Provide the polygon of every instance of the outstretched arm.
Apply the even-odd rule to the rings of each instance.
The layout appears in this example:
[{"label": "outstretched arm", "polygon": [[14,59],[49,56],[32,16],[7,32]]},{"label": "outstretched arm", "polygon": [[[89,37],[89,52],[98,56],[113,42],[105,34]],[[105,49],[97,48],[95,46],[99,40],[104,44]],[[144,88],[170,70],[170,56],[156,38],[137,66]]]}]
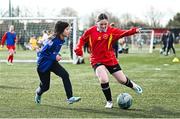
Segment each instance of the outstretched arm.
[{"label": "outstretched arm", "polygon": [[132,27],[134,28],[132,28],[128,30],[115,29],[114,33],[114,37],[117,37],[115,39],[117,40],[123,37],[132,35],[140,32],[140,28]]},{"label": "outstretched arm", "polygon": [[134,27],[135,28],[132,28],[128,30],[123,31],[122,34],[120,34],[121,39],[123,37],[132,35],[138,33],[140,30],[138,28]]}]

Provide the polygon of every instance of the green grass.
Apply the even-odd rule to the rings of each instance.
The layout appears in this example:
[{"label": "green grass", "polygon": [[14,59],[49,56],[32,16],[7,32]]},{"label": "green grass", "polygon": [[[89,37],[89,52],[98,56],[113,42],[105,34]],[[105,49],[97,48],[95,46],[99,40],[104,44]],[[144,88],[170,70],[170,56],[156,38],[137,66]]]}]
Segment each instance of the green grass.
[{"label": "green grass", "polygon": [[[39,79],[36,70],[36,63],[16,63],[15,62],[13,66],[9,66],[5,63],[0,63],[0,118],[180,118],[180,63],[172,63],[173,55],[165,56],[159,55],[158,50],[152,54],[122,54],[119,59],[122,68],[125,73],[128,77],[136,82],[143,87],[144,91],[142,95],[138,95],[130,89],[122,85],[118,84],[116,80],[110,75],[110,84],[112,92],[114,107],[113,109],[104,109],[105,99],[102,93],[98,80],[95,75],[93,70],[88,62],[88,60],[86,57],[86,64],[79,65],[67,64],[61,64],[66,68],[70,75],[74,93],[75,96],[80,96],[83,98],[80,102],[69,105],[67,104],[64,90],[61,79],[53,74],[52,75],[50,90],[42,95],[42,105],[36,105],[34,102],[34,93],[39,83]],[[133,104],[131,108],[127,110],[119,109],[116,103],[116,98],[118,94],[123,92],[127,92],[131,94],[133,98]],[[18,51],[14,59],[35,59],[35,53],[30,51]],[[7,51],[0,51],[0,59],[5,59]],[[177,55],[180,59],[180,51],[177,51]]]}]

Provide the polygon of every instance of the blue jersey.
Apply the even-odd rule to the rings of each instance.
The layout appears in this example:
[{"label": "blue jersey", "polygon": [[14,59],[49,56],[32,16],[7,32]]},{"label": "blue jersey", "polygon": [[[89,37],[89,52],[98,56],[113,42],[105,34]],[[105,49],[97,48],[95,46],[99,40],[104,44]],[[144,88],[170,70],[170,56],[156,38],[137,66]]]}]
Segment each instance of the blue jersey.
[{"label": "blue jersey", "polygon": [[8,31],[8,32],[5,33],[2,38],[1,44],[4,45],[4,44],[6,40],[6,45],[9,46],[14,46],[15,44],[16,37],[16,33],[14,31],[13,33]]},{"label": "blue jersey", "polygon": [[48,71],[53,63],[53,62],[57,62],[56,57],[59,53],[62,46],[65,41],[61,39],[57,38],[59,37],[52,36],[50,40],[47,43],[41,50],[39,53],[39,56],[37,61],[38,69],[41,73],[42,72]]}]

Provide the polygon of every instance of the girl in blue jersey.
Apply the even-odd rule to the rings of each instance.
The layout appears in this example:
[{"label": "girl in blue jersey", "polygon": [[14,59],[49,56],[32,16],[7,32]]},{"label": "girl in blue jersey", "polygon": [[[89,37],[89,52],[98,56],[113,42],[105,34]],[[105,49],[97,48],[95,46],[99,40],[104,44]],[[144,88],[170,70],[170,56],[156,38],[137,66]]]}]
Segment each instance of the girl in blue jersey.
[{"label": "girl in blue jersey", "polygon": [[68,72],[57,62],[61,60],[61,56],[59,53],[62,46],[65,41],[64,40],[65,37],[69,36],[70,32],[70,28],[68,23],[66,22],[58,21],[55,26],[54,35],[51,36],[48,40],[47,44],[41,49],[37,63],[37,71],[40,79],[40,83],[38,88],[36,89],[35,102],[35,103],[40,104],[41,102],[41,98],[42,94],[48,90],[50,85],[50,73],[52,72],[56,74],[58,76],[62,78],[63,83],[65,90],[67,98],[67,102],[70,104],[71,104],[80,100],[82,98],[78,97],[74,97],[73,95],[71,82],[70,81]]}]

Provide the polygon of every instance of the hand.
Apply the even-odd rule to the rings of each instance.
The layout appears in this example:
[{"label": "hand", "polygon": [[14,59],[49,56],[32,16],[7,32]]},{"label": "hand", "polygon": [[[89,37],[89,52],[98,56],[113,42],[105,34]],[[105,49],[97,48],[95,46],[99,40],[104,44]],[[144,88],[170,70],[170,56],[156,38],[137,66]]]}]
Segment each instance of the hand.
[{"label": "hand", "polygon": [[5,45],[1,45],[1,48],[5,47],[3,46]]},{"label": "hand", "polygon": [[141,33],[142,28],[137,28],[136,31],[137,33]]},{"label": "hand", "polygon": [[18,40],[15,40],[15,43],[18,43]]},{"label": "hand", "polygon": [[63,58],[58,54],[56,57],[56,60],[59,61]]},{"label": "hand", "polygon": [[83,53],[82,48],[81,50],[78,46],[74,51],[75,52],[77,56],[83,56]]}]

